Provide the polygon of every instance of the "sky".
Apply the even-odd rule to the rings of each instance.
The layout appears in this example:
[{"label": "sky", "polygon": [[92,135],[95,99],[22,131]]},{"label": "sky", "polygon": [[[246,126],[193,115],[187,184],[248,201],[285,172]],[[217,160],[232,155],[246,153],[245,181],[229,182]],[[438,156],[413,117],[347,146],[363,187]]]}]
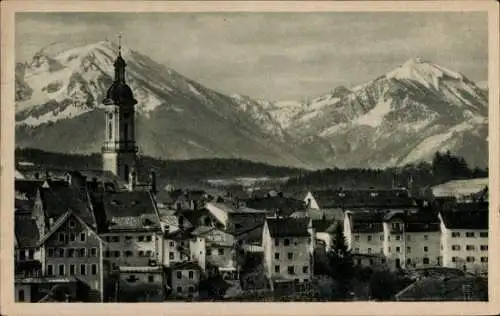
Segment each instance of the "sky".
[{"label": "sky", "polygon": [[475,81],[487,81],[488,54],[487,13],[467,12],[378,12],[278,13],[35,13],[16,13],[16,62],[29,61],[37,51],[53,42],[67,42],[75,45],[100,41],[105,39],[116,40],[118,34],[122,32],[124,45],[147,55],[153,59],[206,86],[227,94],[236,93],[271,100],[302,100],[322,95],[341,85],[350,87],[367,82],[397,67],[412,57],[418,57],[461,73]]}]

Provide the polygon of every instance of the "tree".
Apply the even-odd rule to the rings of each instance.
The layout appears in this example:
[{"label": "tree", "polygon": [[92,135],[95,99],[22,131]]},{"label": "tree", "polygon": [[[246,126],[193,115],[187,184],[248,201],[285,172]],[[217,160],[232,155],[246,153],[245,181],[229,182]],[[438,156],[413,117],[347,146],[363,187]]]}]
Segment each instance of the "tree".
[{"label": "tree", "polygon": [[333,239],[332,248],[328,255],[328,259],[330,266],[330,276],[337,281],[337,289],[340,298],[347,298],[349,289],[349,285],[354,275],[354,266],[351,252],[348,248],[343,231],[343,226],[339,221],[335,228],[335,235]]},{"label": "tree", "polygon": [[396,279],[395,275],[391,272],[387,270],[380,270],[378,271],[374,271],[371,277],[369,282],[370,292],[371,297],[381,301],[386,301],[391,299],[395,295],[396,283]]}]

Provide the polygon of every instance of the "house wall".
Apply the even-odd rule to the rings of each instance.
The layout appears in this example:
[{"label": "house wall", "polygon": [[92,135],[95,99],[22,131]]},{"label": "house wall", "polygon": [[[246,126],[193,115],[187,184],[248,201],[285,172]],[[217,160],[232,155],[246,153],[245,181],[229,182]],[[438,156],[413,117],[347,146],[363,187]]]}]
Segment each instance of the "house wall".
[{"label": "house wall", "polygon": [[125,283],[130,286],[137,286],[147,284],[152,284],[163,285],[164,280],[162,271],[150,271],[146,272],[138,271],[130,272],[120,272],[120,282]]},{"label": "house wall", "polygon": [[[298,280],[302,282],[311,280],[312,273],[310,249],[310,237],[289,237],[287,238],[270,238],[266,244],[267,248],[266,253],[267,266],[268,274],[272,277],[291,280]],[[289,273],[288,268],[293,267],[293,273]],[[289,245],[285,247],[285,240],[289,240]],[[290,260],[287,254],[292,253],[292,257]],[[276,270],[276,266],[279,266],[279,271]],[[278,259],[276,259],[276,254],[278,254]],[[278,244],[276,246],[276,240]]]},{"label": "house wall", "polygon": [[162,260],[164,266],[169,267],[172,263],[186,261],[184,260],[189,260],[190,252],[190,240],[164,239],[162,243],[163,243],[163,247]]},{"label": "house wall", "polygon": [[112,264],[120,266],[145,266],[149,265],[149,260],[154,260],[159,264],[161,264],[162,256],[162,238],[161,231],[135,231],[133,232],[119,232],[102,234],[105,243],[104,250],[104,260]]},{"label": "house wall", "polygon": [[221,223],[227,228],[229,217],[228,213],[220,209],[216,206],[211,203],[207,203],[206,206],[207,210]]},{"label": "house wall", "polygon": [[[102,260],[100,249],[102,245],[101,241],[97,235],[74,217],[70,217],[52,236],[47,239],[44,245],[45,251],[45,263],[43,266],[43,274],[57,276],[74,276],[88,284],[91,289],[96,292],[92,299],[102,299],[102,282],[101,278],[102,268],[101,264]],[[63,256],[60,255],[62,250]],[[52,268],[52,273],[49,272]]]},{"label": "house wall", "polygon": [[384,232],[363,233],[353,232],[351,236],[351,249],[353,253],[370,254],[378,254],[383,253],[384,243],[383,239],[384,239]]},{"label": "house wall", "polygon": [[[486,272],[488,268],[488,237],[481,237],[480,233],[487,234],[488,230],[474,230],[452,229],[447,229],[443,224],[442,228],[443,230],[441,238],[443,263],[443,266],[461,269],[465,267],[468,272],[478,273],[479,272]],[[474,233],[474,237],[467,237],[466,233]],[[467,246],[472,246],[472,249],[467,250]],[[454,234],[459,234],[455,238]],[[482,245],[484,249],[480,249]]]},{"label": "house wall", "polygon": [[15,283],[15,297],[14,297],[16,302],[31,302],[32,298],[32,286],[29,284],[27,284]]},{"label": "house wall", "polygon": [[[196,269],[192,269],[180,270],[174,269],[173,271],[172,269],[171,280],[172,296],[177,297],[197,297],[199,294],[200,270]],[[191,274],[192,277],[190,277],[190,272]],[[180,272],[180,275],[177,273]]]},{"label": "house wall", "polygon": [[197,263],[200,267],[203,272],[207,271],[206,270],[206,242],[205,238],[199,237],[195,239],[190,241],[190,254],[191,260]]}]

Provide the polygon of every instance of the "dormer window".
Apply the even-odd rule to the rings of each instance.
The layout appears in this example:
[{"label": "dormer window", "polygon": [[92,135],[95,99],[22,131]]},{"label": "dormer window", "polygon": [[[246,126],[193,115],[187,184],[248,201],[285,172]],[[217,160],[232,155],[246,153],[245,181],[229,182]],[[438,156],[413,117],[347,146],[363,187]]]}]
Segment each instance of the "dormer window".
[{"label": "dormer window", "polygon": [[376,192],[371,192],[370,196],[373,197],[379,196],[378,195],[378,193]]}]

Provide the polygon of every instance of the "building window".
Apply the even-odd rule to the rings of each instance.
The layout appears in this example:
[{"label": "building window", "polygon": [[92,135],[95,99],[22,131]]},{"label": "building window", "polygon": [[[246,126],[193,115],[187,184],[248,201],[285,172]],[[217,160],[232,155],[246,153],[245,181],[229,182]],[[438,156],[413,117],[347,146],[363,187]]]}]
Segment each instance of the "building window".
[{"label": "building window", "polygon": [[151,250],[147,250],[146,252],[146,256],[149,257],[153,257],[154,255],[152,251]]},{"label": "building window", "polygon": [[388,241],[391,241],[391,236],[388,236]]},{"label": "building window", "polygon": [[26,255],[24,250],[19,250],[19,256],[20,260],[24,260],[26,259]]},{"label": "building window", "polygon": [[452,237],[455,238],[459,238],[460,236],[460,232],[452,232]]},{"label": "building window", "polygon": [[53,270],[53,266],[52,264],[48,264],[47,267],[47,275],[49,276],[53,276],[54,272]]},{"label": "building window", "polygon": [[70,264],[69,269],[69,273],[71,276],[75,275],[75,269],[76,271],[75,266],[75,264]]},{"label": "building window", "polygon": [[367,249],[368,254],[371,254],[372,253],[372,249],[370,248]]},{"label": "building window", "polygon": [[424,235],[424,240],[428,240],[428,235]]},{"label": "building window", "polygon": [[194,287],[190,286],[188,289],[189,293],[193,293],[194,291]]},{"label": "building window", "polygon": [[401,240],[401,236],[400,235],[396,235],[396,241],[397,241]]},{"label": "building window", "polygon": [[65,249],[64,248],[60,248],[58,249],[59,257],[63,258],[61,257],[64,257],[65,253]]},{"label": "building window", "polygon": [[104,257],[110,257],[110,252],[111,251],[108,250],[104,251]]},{"label": "building window", "polygon": [[54,257],[54,249],[52,248],[48,248],[48,257]]},{"label": "building window", "polygon": [[75,249],[73,248],[69,248],[67,251],[67,257],[71,257],[69,258],[75,257]]},{"label": "building window", "polygon": [[275,259],[278,260],[279,260],[279,254],[277,251],[275,254]]},{"label": "building window", "polygon": [[194,277],[194,272],[193,271],[189,271],[188,275],[189,279],[193,279]]},{"label": "building window", "polygon": [[78,257],[85,257],[86,255],[86,249],[84,248],[79,248],[78,251]]},{"label": "building window", "polygon": [[[108,124],[108,139],[111,140],[112,138],[112,124],[111,120]],[[110,120],[112,117],[111,115],[111,117]]]},{"label": "building window", "polygon": [[224,249],[223,248],[219,248],[218,251],[219,255],[224,255]]},{"label": "building window", "polygon": [[180,293],[182,292],[182,287],[178,286],[177,288],[177,292]]},{"label": "building window", "polygon": [[58,237],[59,242],[65,242],[66,240],[66,235],[64,233],[60,233],[59,232]]},{"label": "building window", "polygon": [[140,235],[142,236],[138,236],[138,240],[139,242],[143,242],[144,240],[144,236]]},{"label": "building window", "polygon": [[398,247],[400,246],[396,247],[396,252],[399,253],[400,251],[400,247]]},{"label": "building window", "polygon": [[473,232],[466,232],[466,237],[473,238],[471,237],[475,237],[475,233]]},{"label": "building window", "polygon": [[411,247],[407,247],[407,253],[411,253]]},{"label": "building window", "polygon": [[182,279],[182,271],[177,271],[176,273],[177,279]]},{"label": "building window", "polygon": [[407,235],[406,239],[407,237],[407,241],[411,241],[411,235]]},{"label": "building window", "polygon": [[293,254],[294,253],[290,252],[287,254],[288,260],[293,260]]},{"label": "building window", "polygon": [[354,239],[356,242],[360,240],[360,236],[359,235],[355,235],[354,238]]},{"label": "building window", "polygon": [[153,283],[154,281],[154,275],[148,275],[148,281],[149,283]]},{"label": "building window", "polygon": [[429,265],[429,258],[425,257],[424,259],[423,257],[423,264],[427,265],[428,263]]},{"label": "building window", "polygon": [[455,256],[452,257],[452,262],[456,262],[457,261],[457,257]]},{"label": "building window", "polygon": [[275,241],[275,246],[279,246],[279,239],[276,238]]},{"label": "building window", "polygon": [[474,251],[475,250],[475,246],[473,245],[466,245],[466,250],[469,251]]},{"label": "building window", "polygon": [[128,250],[124,252],[124,255],[125,257],[129,257],[133,256],[133,251]]},{"label": "building window", "polygon": [[80,264],[80,275],[85,276],[87,272],[86,271],[86,264]]},{"label": "building window", "polygon": [[488,261],[488,257],[481,257],[481,259],[480,259],[482,263],[487,263]]},{"label": "building window", "polygon": [[424,252],[428,252],[428,247],[426,246],[422,247],[424,248]]},{"label": "building window", "polygon": [[469,257],[466,257],[466,261],[469,262],[474,262],[475,260],[475,258],[471,256],[467,256]]},{"label": "building window", "polygon": [[58,268],[58,272],[59,276],[64,276],[65,274],[65,265],[63,264],[59,264]]},{"label": "building window", "polygon": [[278,273],[280,272],[280,266],[279,265],[275,265],[275,272]]},{"label": "building window", "polygon": [[308,268],[310,267],[306,266],[303,266],[303,273],[308,273]]},{"label": "building window", "polygon": [[294,269],[294,267],[293,266],[289,266],[288,269],[288,274],[292,274],[291,275],[295,274]]},{"label": "building window", "polygon": [[91,274],[93,275],[97,275],[97,264],[92,264],[91,267]]},{"label": "building window", "polygon": [[284,246],[289,246],[290,244],[290,240],[286,238],[284,240]]},{"label": "building window", "polygon": [[460,251],[461,248],[460,245],[452,245],[451,249],[454,251]]},{"label": "building window", "polygon": [[120,237],[118,236],[112,236],[111,238],[112,242],[120,242]]},{"label": "building window", "polygon": [[367,240],[368,242],[372,241],[372,236],[370,235],[367,236]]},{"label": "building window", "polygon": [[388,250],[389,254],[391,251],[391,247],[389,245]]},{"label": "building window", "polygon": [[174,247],[174,242],[172,241],[170,241],[169,244],[170,247]]},{"label": "building window", "polygon": [[174,260],[175,256],[174,258],[174,253],[173,252],[169,252],[169,260]]},{"label": "building window", "polygon": [[93,257],[97,257],[97,248],[93,247],[95,248],[91,248],[91,252],[90,256]]},{"label": "building window", "polygon": [[76,236],[75,233],[69,233],[69,239],[72,243],[73,242],[76,240]]},{"label": "building window", "polygon": [[152,240],[152,236],[150,235],[148,235],[145,237],[147,242],[151,242]]},{"label": "building window", "polygon": [[114,251],[114,257],[118,258],[119,256],[120,258],[120,251]]},{"label": "building window", "polygon": [[124,133],[123,131],[124,140],[127,141],[128,139],[128,125],[126,122],[124,125]]},{"label": "building window", "polygon": [[139,257],[144,257],[145,256],[144,251],[139,251],[138,254]]},{"label": "building window", "polygon": [[211,249],[208,249],[206,250],[207,256],[211,256]]},{"label": "building window", "polygon": [[383,241],[384,240],[384,236],[382,235],[380,235],[380,241]]},{"label": "building window", "polygon": [[83,231],[80,235],[80,240],[81,242],[85,242],[86,240],[86,233],[84,232]]},{"label": "building window", "polygon": [[487,238],[488,236],[488,232],[480,232],[479,235],[481,238]]},{"label": "building window", "polygon": [[480,248],[481,251],[487,251],[488,249],[488,245],[481,245]]},{"label": "building window", "polygon": [[29,249],[28,252],[28,259],[31,260],[34,258],[34,251],[33,249]]}]

